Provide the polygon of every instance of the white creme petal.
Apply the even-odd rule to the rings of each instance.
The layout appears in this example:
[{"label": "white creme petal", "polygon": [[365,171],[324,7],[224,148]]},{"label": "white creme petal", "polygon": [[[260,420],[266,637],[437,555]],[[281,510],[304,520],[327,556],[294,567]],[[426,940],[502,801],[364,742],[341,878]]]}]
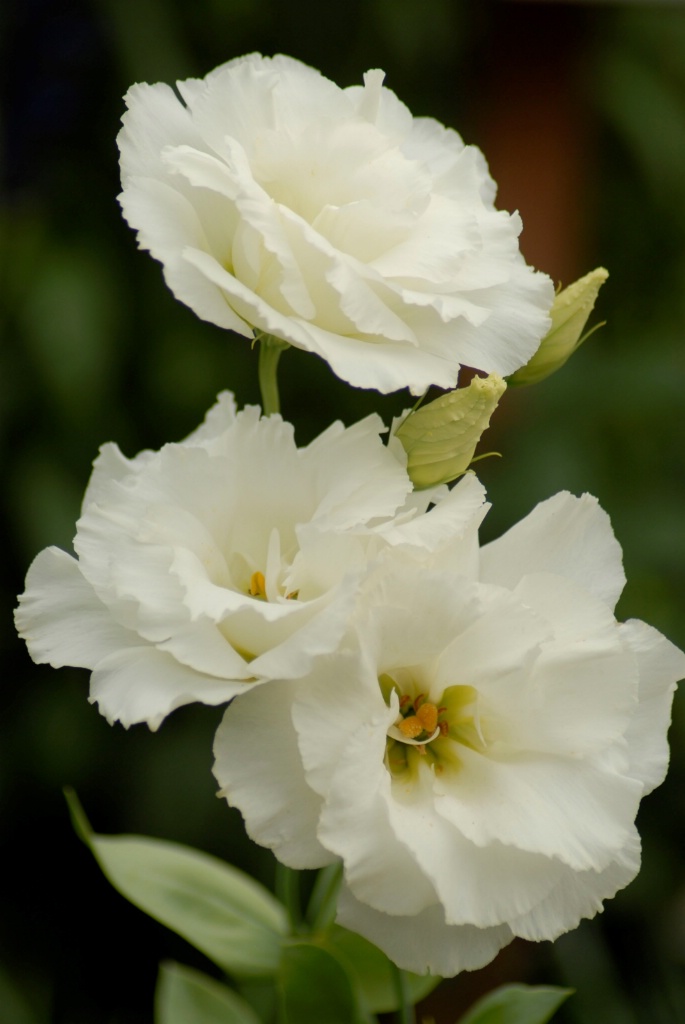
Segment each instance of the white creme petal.
[{"label": "white creme petal", "polygon": [[578,499],[567,492],[560,493],[537,505],[533,511],[498,539],[484,546],[481,551],[481,579],[514,589],[524,575],[540,572],[554,573],[566,577],[592,593],[612,609],[621,593],[625,580],[620,547],[614,536],[608,515],[601,508],[596,499],[587,494]]},{"label": "white creme petal", "polygon": [[298,683],[278,681],[273,686],[247,690],[229,706],[217,731],[214,743],[214,774],[221,787],[220,795],[242,811],[249,836],[256,842],[272,850],[284,864],[299,869],[320,867],[336,859],[318,843],[316,835],[321,799],[307,784],[301,763],[290,711],[298,689]]},{"label": "white creme petal", "polygon": [[443,977],[451,977],[465,970],[475,970],[489,963],[514,936],[507,925],[484,929],[471,926],[450,926],[445,923],[443,909],[439,906],[430,906],[417,915],[404,916],[381,913],[355,898],[344,885],[339,895],[337,921],[346,928],[359,933],[382,949],[401,969]]},{"label": "white creme petal", "polygon": [[38,663],[48,663],[54,667],[71,666],[91,668],[104,657],[139,641],[135,633],[126,629],[116,621],[105,604],[100,601],[90,584],[84,579],[76,559],[56,547],[44,549],[35,559],[28,570],[25,592],[20,598],[15,617],[16,628],[27,644],[32,659]]}]

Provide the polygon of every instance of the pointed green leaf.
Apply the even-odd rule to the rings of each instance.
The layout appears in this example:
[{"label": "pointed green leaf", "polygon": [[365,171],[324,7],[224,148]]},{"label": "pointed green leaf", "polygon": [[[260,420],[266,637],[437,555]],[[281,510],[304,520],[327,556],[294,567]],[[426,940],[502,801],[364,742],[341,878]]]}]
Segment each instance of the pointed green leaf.
[{"label": "pointed green leaf", "polygon": [[239,976],[272,974],[278,969],[282,938],[287,934],[287,917],[284,909],[266,889],[247,875],[214,857],[175,843],[138,836],[101,836],[93,834],[75,795],[67,793],[67,797],[76,830],[91,849],[105,875],[118,891],[145,912],[182,936],[224,970]]},{"label": "pointed green leaf", "polygon": [[324,949],[305,942],[298,942],[286,946],[283,951],[280,978],[282,1017],[283,1024],[366,1024],[369,1018],[359,1010],[350,977],[335,957]]},{"label": "pointed green leaf", "polygon": [[515,985],[501,986],[477,1002],[458,1023],[461,1024],[546,1024],[551,1018],[562,1003],[571,995],[573,990],[554,987]]},{"label": "pointed green leaf", "polygon": [[155,998],[155,1024],[260,1024],[259,1018],[248,1004],[226,986],[202,973],[176,963],[161,964]]},{"label": "pointed green leaf", "polygon": [[417,490],[452,481],[464,473],[473,459],[475,449],[506,387],[505,382],[495,373],[486,378],[474,377],[468,386],[451,391],[427,405],[414,410],[400,423],[395,432],[407,453],[407,471]]},{"label": "pointed green leaf", "polygon": [[[394,979],[394,967],[384,953],[363,937],[335,924],[321,939],[322,946],[332,953],[346,969],[358,989],[363,1003],[372,1013],[391,1012],[399,1008],[398,997]],[[404,971],[408,990],[412,1004],[416,1004],[438,985],[442,978],[433,976],[421,976]]]}]

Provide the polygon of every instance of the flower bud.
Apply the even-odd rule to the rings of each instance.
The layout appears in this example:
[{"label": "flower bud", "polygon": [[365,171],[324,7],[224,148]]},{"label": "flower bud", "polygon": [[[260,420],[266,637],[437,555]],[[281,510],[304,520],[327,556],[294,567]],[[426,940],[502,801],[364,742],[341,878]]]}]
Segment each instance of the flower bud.
[{"label": "flower bud", "polygon": [[482,434],[488,427],[490,419],[507,384],[499,375],[493,373],[486,378],[474,377],[468,387],[454,390],[409,414],[395,431],[407,454],[407,470],[414,486],[418,490],[450,482],[465,472],[473,459],[474,452]]},{"label": "flower bud", "polygon": [[589,273],[558,293],[550,311],[552,325],[531,360],[508,379],[510,384],[522,386],[539,382],[560,368],[593,331],[583,333],[588,318],[593,309],[600,288],[609,276],[607,270],[601,267]]}]

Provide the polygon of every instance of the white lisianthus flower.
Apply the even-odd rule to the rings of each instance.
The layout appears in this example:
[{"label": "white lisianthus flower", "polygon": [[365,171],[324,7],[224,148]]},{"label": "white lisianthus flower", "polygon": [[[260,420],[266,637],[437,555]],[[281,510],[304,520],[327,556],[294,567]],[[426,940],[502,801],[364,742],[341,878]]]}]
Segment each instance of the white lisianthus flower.
[{"label": "white lisianthus flower", "polygon": [[484,511],[482,486],[472,476],[460,490],[414,494],[399,452],[391,453],[378,435],[386,429],[376,415],[346,429],[338,421],[305,448],[296,447],[292,426],[276,415],[263,419],[255,406],[236,413],[232,395],[223,393],[201,427],[184,441],[127,460],[113,443],[104,446],[94,466],[74,541],[75,557],[53,546],[40,553],[31,566],[16,615],[16,624],[35,662],[91,668],[91,699],[108,719],[128,725],[146,720],[154,729],[172,709],[193,701],[219,705],[254,684],[273,677],[288,678],[307,673],[313,656],[336,649],[349,624],[359,583],[371,559],[388,546],[426,554],[447,538],[477,527]]},{"label": "white lisianthus flower", "polygon": [[363,86],[342,89],[311,68],[289,57],[252,54],[221,66],[202,79],[177,82],[178,94],[165,84],[132,86],[126,98],[128,108],[119,137],[123,191],[120,198],[126,220],[138,231],[139,244],[163,264],[166,282],[175,295],[204,319],[250,338],[256,329],[326,359],[338,376],[354,385],[388,392],[407,387],[419,395],[431,384],[454,388],[460,364],[507,376],[530,359],[547,330],[554,293],[550,279],[528,268],[519,253],[520,218],[494,209],[495,187],[481,152],[432,119],[414,117],[383,83],[382,71],[367,71]]},{"label": "white lisianthus flower", "polygon": [[675,682],[685,674],[685,655],[643,622],[616,623],[612,610],[624,583],[620,551],[607,518],[594,499],[561,494],[542,504],[499,540],[467,555],[462,550],[476,544],[469,532],[455,544],[454,559],[439,554],[448,569],[419,567],[394,551],[371,573],[357,619],[356,642],[316,662],[307,677],[247,692],[228,708],[215,740],[215,774],[228,801],[242,810],[250,835],[292,867],[313,867],[340,860],[345,870],[337,920],[376,943],[402,968],[445,976],[484,965],[515,935],[534,940],[553,939],[595,913],[639,871],[640,845],[634,822],[640,799],[663,780],[669,756],[666,737]]}]

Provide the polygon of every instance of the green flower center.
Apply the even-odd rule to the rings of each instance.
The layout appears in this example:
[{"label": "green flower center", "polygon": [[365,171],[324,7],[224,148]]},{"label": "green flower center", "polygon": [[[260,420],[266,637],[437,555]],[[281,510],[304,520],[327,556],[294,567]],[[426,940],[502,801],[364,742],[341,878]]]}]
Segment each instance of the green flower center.
[{"label": "green flower center", "polygon": [[452,685],[445,689],[438,700],[422,690],[420,684],[404,671],[400,671],[401,683],[389,674],[382,674],[378,680],[386,702],[390,705],[391,695],[395,691],[399,700],[399,715],[388,731],[385,758],[386,766],[394,780],[410,780],[425,764],[438,774],[448,769],[457,770],[460,765],[459,747],[463,746],[482,751],[485,745],[478,714],[478,692],[470,685]]}]

